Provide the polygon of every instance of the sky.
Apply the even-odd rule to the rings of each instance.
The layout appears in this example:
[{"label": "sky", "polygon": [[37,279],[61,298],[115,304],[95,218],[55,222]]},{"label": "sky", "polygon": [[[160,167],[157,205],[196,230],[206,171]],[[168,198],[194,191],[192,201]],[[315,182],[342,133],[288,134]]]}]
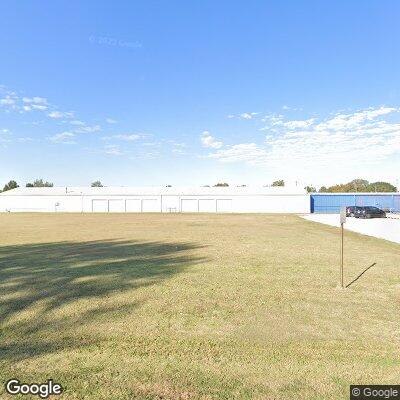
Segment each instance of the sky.
[{"label": "sky", "polygon": [[267,185],[282,178],[290,185],[330,185],[361,177],[370,181],[384,180],[400,185],[400,2],[396,1],[207,1],[49,1],[3,0],[0,6],[0,187],[13,178],[21,185],[40,177],[59,186],[85,186],[98,179],[107,186],[210,185],[223,181],[233,185]]}]

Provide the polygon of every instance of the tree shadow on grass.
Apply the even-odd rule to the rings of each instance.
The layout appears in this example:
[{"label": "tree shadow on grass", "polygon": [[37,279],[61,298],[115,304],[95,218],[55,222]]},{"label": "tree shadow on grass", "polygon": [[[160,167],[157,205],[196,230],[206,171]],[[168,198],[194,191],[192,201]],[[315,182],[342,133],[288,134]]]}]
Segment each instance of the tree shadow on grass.
[{"label": "tree shadow on grass", "polygon": [[[7,246],[0,247],[0,325],[2,329],[0,349],[0,358],[14,361],[71,348],[93,345],[98,339],[94,337],[76,337],[73,333],[74,328],[103,316],[122,315],[132,312],[139,304],[135,302],[116,304],[107,300],[114,294],[121,293],[156,284],[181,272],[195,264],[205,262],[204,258],[193,255],[191,251],[203,246],[192,243],[141,242],[117,240],[108,241],[74,242],[64,242]],[[72,307],[65,313],[65,306],[85,299],[93,300],[94,308],[81,310],[71,314]],[[58,331],[61,335],[53,335]]]}]

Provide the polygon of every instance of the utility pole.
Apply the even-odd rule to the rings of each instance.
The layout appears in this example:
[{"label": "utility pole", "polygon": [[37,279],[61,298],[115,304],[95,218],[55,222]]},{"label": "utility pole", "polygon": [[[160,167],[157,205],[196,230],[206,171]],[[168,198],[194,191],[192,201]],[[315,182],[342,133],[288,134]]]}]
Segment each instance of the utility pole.
[{"label": "utility pole", "polygon": [[345,224],[341,223],[341,274],[340,272],[341,278],[341,288],[344,288],[344,263],[343,258],[344,260],[344,225]]},{"label": "utility pole", "polygon": [[341,253],[340,274],[340,283],[342,290],[344,287],[344,224],[346,221],[346,207],[341,207],[340,214],[341,235]]}]

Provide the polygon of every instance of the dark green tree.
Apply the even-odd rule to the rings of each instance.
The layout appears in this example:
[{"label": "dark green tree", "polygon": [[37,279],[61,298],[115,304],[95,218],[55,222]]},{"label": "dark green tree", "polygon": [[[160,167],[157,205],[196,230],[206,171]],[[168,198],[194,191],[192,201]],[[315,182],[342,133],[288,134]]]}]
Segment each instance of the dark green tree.
[{"label": "dark green tree", "polygon": [[32,183],[28,183],[27,182],[26,187],[52,187],[54,186],[53,183],[45,181],[42,180],[44,179],[37,179]]},{"label": "dark green tree", "polygon": [[278,181],[274,181],[271,186],[275,187],[280,186],[285,186],[285,184],[284,180],[276,180]]},{"label": "dark green tree", "polygon": [[12,180],[11,180],[3,187],[3,191],[6,191],[14,189],[18,187],[19,187],[19,186],[16,181]]},{"label": "dark green tree", "polygon": [[227,187],[230,185],[227,183],[218,183],[213,186],[215,187]]},{"label": "dark green tree", "polygon": [[348,191],[362,192],[367,191],[369,183],[367,180],[361,179],[355,179],[345,185],[348,189]]},{"label": "dark green tree", "polygon": [[362,179],[356,179],[344,184],[338,184],[327,188],[325,187],[321,187],[320,192],[342,193],[355,192],[396,192],[397,188],[391,184],[387,182],[376,182],[370,183],[366,180]]},{"label": "dark green tree", "polygon": [[308,193],[314,193],[316,192],[316,188],[312,186],[307,186],[304,188],[307,192]]},{"label": "dark green tree", "polygon": [[368,187],[369,191],[374,192],[397,192],[397,188],[393,185],[387,182],[372,182],[374,183],[370,183]]},{"label": "dark green tree", "polygon": [[95,181],[91,183],[91,187],[103,187],[103,183],[102,185],[101,181],[97,180],[98,181]]}]

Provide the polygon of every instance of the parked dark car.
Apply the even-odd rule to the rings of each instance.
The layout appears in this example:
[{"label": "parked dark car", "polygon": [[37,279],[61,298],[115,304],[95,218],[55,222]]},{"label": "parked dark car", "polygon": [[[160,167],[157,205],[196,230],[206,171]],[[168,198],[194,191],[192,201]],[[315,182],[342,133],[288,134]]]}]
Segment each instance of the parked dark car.
[{"label": "parked dark car", "polygon": [[369,206],[365,206],[363,207],[357,207],[361,210],[358,210],[354,216],[357,218],[386,218],[386,212],[382,210],[377,207]]},{"label": "parked dark car", "polygon": [[346,207],[346,216],[349,217],[354,217],[361,211],[362,207],[358,206],[350,206]]}]

